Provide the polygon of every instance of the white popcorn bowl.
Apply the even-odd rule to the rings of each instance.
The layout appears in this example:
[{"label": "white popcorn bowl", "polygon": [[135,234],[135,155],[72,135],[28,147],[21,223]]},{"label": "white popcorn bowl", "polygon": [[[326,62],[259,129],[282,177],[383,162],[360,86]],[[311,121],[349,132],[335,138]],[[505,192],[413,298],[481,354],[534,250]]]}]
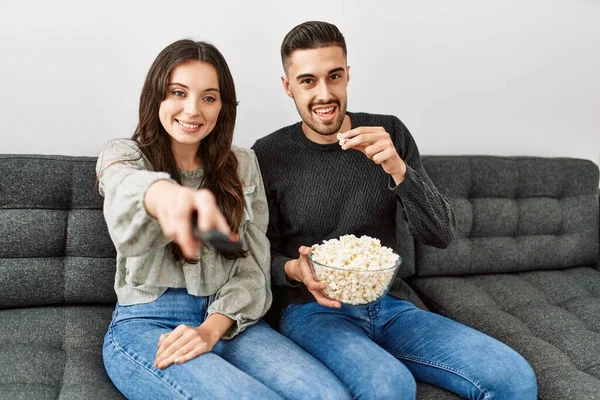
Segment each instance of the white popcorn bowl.
[{"label": "white popcorn bowl", "polygon": [[373,270],[355,270],[326,265],[313,259],[313,254],[309,253],[309,258],[312,269],[315,276],[319,281],[326,283],[327,287],[322,291],[331,299],[336,300],[345,305],[368,305],[373,303],[382,297],[387,294],[393,283],[402,262],[402,257],[396,253],[398,260],[394,265],[385,268]]}]

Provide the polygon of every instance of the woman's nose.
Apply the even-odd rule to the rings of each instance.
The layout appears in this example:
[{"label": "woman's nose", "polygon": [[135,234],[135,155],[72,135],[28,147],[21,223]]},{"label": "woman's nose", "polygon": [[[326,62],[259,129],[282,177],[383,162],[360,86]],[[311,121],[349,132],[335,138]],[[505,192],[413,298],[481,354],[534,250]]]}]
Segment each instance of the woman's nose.
[{"label": "woman's nose", "polygon": [[196,116],[200,114],[200,108],[197,101],[192,99],[189,99],[186,103],[184,110],[185,114],[189,116]]}]

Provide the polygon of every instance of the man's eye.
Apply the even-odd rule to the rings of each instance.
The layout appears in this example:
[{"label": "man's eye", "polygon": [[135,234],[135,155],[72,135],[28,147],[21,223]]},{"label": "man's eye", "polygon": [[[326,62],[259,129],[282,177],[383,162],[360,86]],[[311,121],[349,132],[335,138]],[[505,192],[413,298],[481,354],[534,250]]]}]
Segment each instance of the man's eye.
[{"label": "man's eye", "polygon": [[340,79],[341,77],[341,75],[339,74],[335,74],[331,75],[330,79],[335,80]]},{"label": "man's eye", "polygon": [[185,93],[183,91],[179,90],[174,90],[173,89],[172,94],[177,97],[181,97],[185,96]]},{"label": "man's eye", "polygon": [[304,84],[309,84],[313,83],[313,79],[304,79],[299,83]]}]

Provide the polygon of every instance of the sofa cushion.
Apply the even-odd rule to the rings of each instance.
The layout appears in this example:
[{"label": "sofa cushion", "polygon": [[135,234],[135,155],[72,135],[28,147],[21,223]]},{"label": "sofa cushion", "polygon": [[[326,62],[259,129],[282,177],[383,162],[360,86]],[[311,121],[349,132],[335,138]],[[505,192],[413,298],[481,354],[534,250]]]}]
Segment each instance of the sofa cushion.
[{"label": "sofa cushion", "polygon": [[456,277],[412,277],[410,283],[432,310],[475,328],[507,344],[525,357],[533,368],[538,378],[539,397],[547,400],[580,399],[591,399],[600,394],[600,271],[589,266],[564,270],[531,271],[519,273]]},{"label": "sofa cushion", "polygon": [[74,304],[93,303],[113,304],[117,301],[113,288],[116,254],[102,215],[102,198],[95,189],[96,183],[95,171],[96,157],[80,157],[30,155],[0,155],[0,238],[0,294],[0,308],[60,304]]},{"label": "sofa cushion", "polygon": [[101,350],[104,336],[110,322],[113,306],[60,306],[58,307],[39,307],[0,310],[0,398],[69,399],[119,399],[123,398],[110,381],[104,369]]},{"label": "sofa cushion", "polygon": [[457,237],[447,249],[440,249],[420,244],[416,244],[416,272],[417,276],[452,275],[522,271],[537,269],[556,269],[587,265],[599,261],[598,166],[587,160],[552,158],[473,156],[431,156],[423,158],[423,164],[437,188],[449,198],[457,216]]}]

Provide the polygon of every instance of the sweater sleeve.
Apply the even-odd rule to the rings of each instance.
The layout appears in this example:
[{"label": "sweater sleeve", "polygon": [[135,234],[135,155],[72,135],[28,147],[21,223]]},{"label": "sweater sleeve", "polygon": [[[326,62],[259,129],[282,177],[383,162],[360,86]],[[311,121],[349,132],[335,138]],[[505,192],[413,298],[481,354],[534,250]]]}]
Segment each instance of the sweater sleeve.
[{"label": "sweater sleeve", "polygon": [[394,117],[394,142],[399,155],[405,161],[407,169],[404,181],[396,186],[390,177],[390,189],[395,193],[402,208],[411,233],[415,239],[424,244],[440,248],[447,248],[454,238],[456,230],[456,221],[454,212],[447,198],[439,192],[424,169],[416,143],[408,130],[398,118]]},{"label": "sweater sleeve", "polygon": [[252,170],[250,184],[244,188],[244,219],[240,228],[240,234],[245,247],[250,252],[246,257],[237,259],[232,270],[232,277],[216,292],[215,301],[208,307],[208,314],[220,313],[236,321],[222,339],[230,339],[257,322],[268,310],[272,302],[272,296],[270,284],[270,262],[269,242],[266,236],[268,221],[268,211],[264,188],[256,157],[252,154],[247,168]]},{"label": "sweater sleeve", "polygon": [[110,236],[118,252],[125,257],[136,257],[165,246],[170,242],[163,234],[158,221],[147,213],[144,204],[144,196],[149,187],[158,180],[167,180],[176,183],[167,173],[149,171],[140,151],[134,142],[127,140],[113,140],[104,147],[97,161],[96,170],[99,182],[99,190],[104,199],[103,209]]}]

